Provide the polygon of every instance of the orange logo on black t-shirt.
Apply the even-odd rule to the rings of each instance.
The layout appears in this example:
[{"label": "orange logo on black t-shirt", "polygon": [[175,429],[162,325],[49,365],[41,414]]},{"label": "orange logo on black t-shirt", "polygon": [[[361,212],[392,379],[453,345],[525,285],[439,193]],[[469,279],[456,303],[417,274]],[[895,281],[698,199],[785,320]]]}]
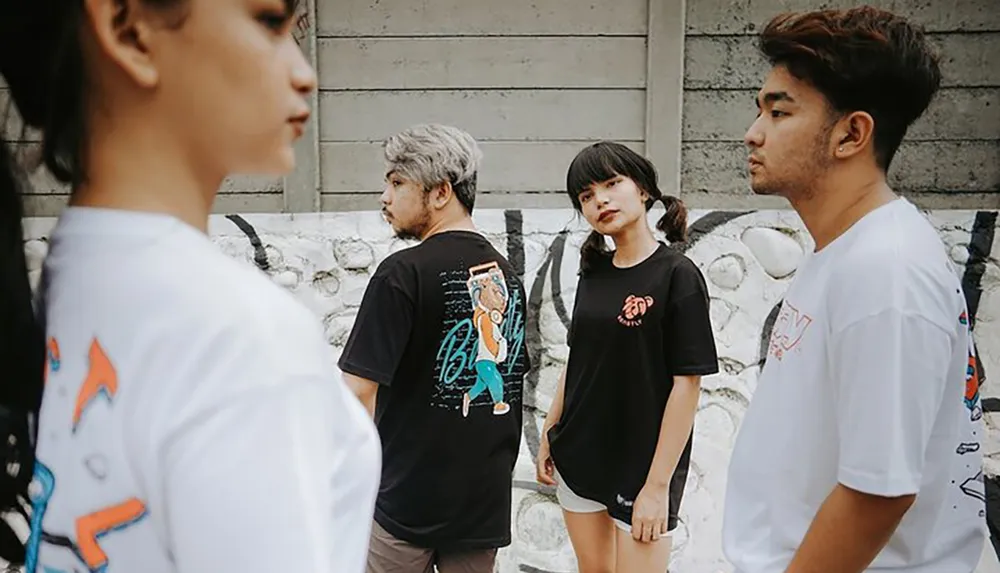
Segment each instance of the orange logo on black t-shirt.
[{"label": "orange logo on black t-shirt", "polygon": [[642,321],[642,317],[646,312],[654,303],[654,299],[650,296],[639,297],[634,295],[629,295],[625,300],[621,313],[617,317],[618,321],[625,326],[634,327],[641,325]]}]

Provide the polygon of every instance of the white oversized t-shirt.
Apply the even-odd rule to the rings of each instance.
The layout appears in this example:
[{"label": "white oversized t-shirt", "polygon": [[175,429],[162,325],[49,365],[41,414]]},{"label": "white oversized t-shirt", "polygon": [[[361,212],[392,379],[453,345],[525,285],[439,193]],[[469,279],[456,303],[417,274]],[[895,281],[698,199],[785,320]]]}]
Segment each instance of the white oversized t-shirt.
[{"label": "white oversized t-shirt", "polygon": [[855,490],[881,496],[917,495],[916,500],[868,571],[897,571],[911,573],[972,573],[980,559],[985,533],[985,500],[980,448],[983,426],[966,307],[959,281],[935,230],[911,203],[900,198],[869,213],[833,242],[804,261],[786,295],[771,335],[766,363],[739,432],[729,470],[723,530],[724,552],[739,573],[782,573],[790,563],[818,510],[838,482]]},{"label": "white oversized t-shirt", "polygon": [[28,549],[29,573],[100,571],[107,573],[275,573],[362,573],[365,565],[372,512],[379,478],[380,450],[374,428],[362,406],[341,381],[319,322],[287,293],[254,268],[222,254],[204,234],[170,216],[71,207],[57,223],[45,268],[49,350],[45,390],[39,423],[38,466],[30,492],[34,513]]}]

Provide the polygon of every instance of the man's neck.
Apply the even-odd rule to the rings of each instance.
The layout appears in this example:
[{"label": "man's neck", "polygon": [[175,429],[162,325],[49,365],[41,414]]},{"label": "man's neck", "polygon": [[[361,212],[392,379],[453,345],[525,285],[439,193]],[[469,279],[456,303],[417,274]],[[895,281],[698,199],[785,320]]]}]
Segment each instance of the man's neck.
[{"label": "man's neck", "polygon": [[425,240],[434,235],[445,232],[460,230],[478,232],[470,215],[464,214],[451,217],[442,217],[430,225],[421,240]]},{"label": "man's neck", "polygon": [[828,177],[818,182],[809,196],[797,199],[789,199],[793,207],[799,215],[814,241],[816,253],[834,241],[868,213],[894,200],[897,196],[888,185],[883,174],[879,173],[865,177]]}]

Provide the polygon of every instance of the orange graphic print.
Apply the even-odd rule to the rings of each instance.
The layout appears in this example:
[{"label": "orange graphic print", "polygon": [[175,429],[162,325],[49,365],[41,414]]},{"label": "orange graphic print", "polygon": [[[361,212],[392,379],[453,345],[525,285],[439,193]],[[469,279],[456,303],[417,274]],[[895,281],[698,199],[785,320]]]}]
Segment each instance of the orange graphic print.
[{"label": "orange graphic print", "polygon": [[633,295],[629,295],[625,300],[622,310],[618,317],[618,321],[625,326],[633,327],[638,326],[642,323],[642,319],[649,307],[653,306],[655,300],[649,295],[641,297]]},{"label": "orange graphic print", "polygon": [[146,506],[136,498],[131,498],[123,503],[98,511],[77,519],[76,524],[77,543],[79,554],[91,571],[101,571],[108,565],[108,557],[98,543],[99,538],[111,532],[122,529],[138,521],[146,515]]},{"label": "orange graphic print", "polygon": [[89,353],[90,365],[88,374],[81,387],[77,398],[72,421],[72,431],[76,432],[84,412],[98,395],[103,394],[110,402],[115,397],[118,387],[117,372],[96,338],[92,341]]},{"label": "orange graphic print", "polygon": [[50,373],[59,371],[61,364],[61,360],[59,346],[57,341],[54,337],[50,337],[47,342],[47,350],[44,373],[43,383],[47,383]]},{"label": "orange graphic print", "polygon": [[808,314],[801,312],[786,300],[783,304],[773,327],[769,348],[769,354],[780,361],[786,353],[796,348],[813,320]]},{"label": "orange graphic print", "polygon": [[966,404],[973,408],[979,397],[980,381],[977,365],[977,360],[974,352],[969,352],[965,390],[965,398]]}]

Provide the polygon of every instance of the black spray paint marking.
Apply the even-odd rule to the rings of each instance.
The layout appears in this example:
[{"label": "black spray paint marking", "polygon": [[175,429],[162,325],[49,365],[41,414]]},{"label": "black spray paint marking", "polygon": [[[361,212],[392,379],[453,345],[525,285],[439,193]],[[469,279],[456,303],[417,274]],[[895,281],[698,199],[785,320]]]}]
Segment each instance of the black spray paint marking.
[{"label": "black spray paint marking", "polygon": [[522,573],[557,573],[548,570],[536,568],[528,565],[521,564],[519,567],[519,571]]},{"label": "black spray paint marking", "polygon": [[254,228],[240,215],[230,214],[225,217],[233,222],[248,238],[251,245],[254,249],[254,261],[258,268],[264,271],[268,271],[270,267],[266,251],[261,241]]},{"label": "black spray paint marking", "polygon": [[[526,376],[524,392],[525,400],[525,407],[532,409],[532,414],[540,409],[533,403],[539,380],[542,358],[540,325],[539,320],[545,284],[545,276],[552,266],[556,249],[560,251],[559,259],[561,262],[561,250],[565,248],[565,243],[569,230],[563,230],[549,248],[549,252],[536,274],[530,291],[527,311],[526,338],[529,344],[532,367]],[[535,423],[535,415],[526,415],[523,419],[523,428],[524,436],[533,460],[537,457],[540,443],[540,433]],[[553,298],[561,298],[561,294],[553,290]],[[528,404],[528,398],[532,403]]]},{"label": "black spray paint marking", "polygon": [[712,211],[693,222],[688,228],[688,236],[687,241],[676,246],[682,252],[686,252],[696,244],[706,235],[710,233],[716,229],[737,218],[753,213],[755,211]]},{"label": "black spray paint marking", "polygon": [[517,210],[505,210],[504,214],[507,239],[507,257],[509,262],[523,283],[525,271],[525,252],[523,232],[523,216],[521,212]]},{"label": "black spray paint marking", "polygon": [[972,229],[968,248],[969,256],[962,279],[962,287],[964,291],[967,303],[970,327],[974,328],[976,316],[982,292],[982,278],[985,273],[988,259],[991,253],[998,216],[997,212],[980,211],[976,214]]},{"label": "black spray paint marking", "polygon": [[567,312],[566,306],[562,296],[561,273],[563,256],[568,236],[568,231],[563,230],[556,238],[553,242],[550,250],[551,264],[551,272],[550,276],[551,286],[551,290],[553,297],[553,305],[558,316],[564,327],[568,330],[571,322],[571,318]]},{"label": "black spray paint marking", "polygon": [[761,333],[759,343],[759,352],[757,365],[762,367],[766,361],[771,335],[782,305],[782,300],[779,300],[770,312],[765,321]]},{"label": "black spray paint marking", "polygon": [[[985,273],[987,262],[991,254],[998,214],[997,212],[980,211],[976,214],[972,229],[968,248],[969,256],[962,279],[962,285],[968,311],[970,329],[974,329],[979,305],[982,293],[982,278]],[[987,377],[981,357],[976,348],[976,368],[979,375],[979,382],[981,387],[985,382]],[[991,412],[998,411],[998,405],[992,400],[983,400],[982,407],[985,412]]]}]

